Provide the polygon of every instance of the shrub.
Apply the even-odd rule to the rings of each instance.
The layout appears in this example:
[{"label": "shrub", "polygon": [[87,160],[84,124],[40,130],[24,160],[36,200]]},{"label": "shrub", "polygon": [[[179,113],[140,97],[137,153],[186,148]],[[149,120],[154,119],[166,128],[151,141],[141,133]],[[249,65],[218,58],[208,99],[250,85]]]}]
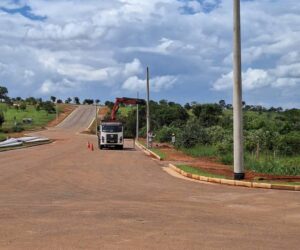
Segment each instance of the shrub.
[{"label": "shrub", "polygon": [[49,101],[48,101],[41,103],[41,108],[43,109],[48,113],[55,113],[56,111],[55,107],[53,103]]},{"label": "shrub", "polygon": [[198,144],[202,144],[203,145],[208,143],[208,136],[206,130],[201,126],[197,120],[198,119],[192,119],[187,122],[187,123],[178,137],[178,139],[176,142],[177,147],[191,148],[192,147]]},{"label": "shrub", "polygon": [[194,115],[198,118],[203,126],[208,127],[215,125],[217,125],[219,121],[222,114],[222,108],[217,104],[198,104],[194,106],[193,107],[193,111]]},{"label": "shrub", "polygon": [[163,128],[158,131],[156,135],[156,139],[160,142],[171,142],[172,135],[174,132],[175,136],[176,136],[180,134],[180,129],[174,127],[170,127],[164,126]]},{"label": "shrub", "polygon": [[3,122],[4,124],[5,119],[3,111],[0,110],[0,127],[2,127]]},{"label": "shrub", "polygon": [[21,109],[19,110],[25,111],[27,107],[26,103],[24,102],[21,103],[19,108]]},{"label": "shrub", "polygon": [[286,135],[282,135],[279,140],[279,147],[278,147],[281,154],[288,155],[298,154],[300,150],[300,133],[294,132],[292,132]]},{"label": "shrub", "polygon": [[20,132],[24,131],[24,128],[20,126],[14,126],[12,129],[13,132]]}]

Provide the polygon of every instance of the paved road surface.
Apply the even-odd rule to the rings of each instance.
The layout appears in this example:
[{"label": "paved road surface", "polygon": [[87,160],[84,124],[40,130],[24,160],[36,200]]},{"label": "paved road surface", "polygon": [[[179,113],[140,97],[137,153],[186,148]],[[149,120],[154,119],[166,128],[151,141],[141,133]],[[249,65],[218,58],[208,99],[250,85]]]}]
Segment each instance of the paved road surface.
[{"label": "paved road surface", "polygon": [[87,128],[95,116],[96,111],[94,106],[90,106],[86,105],[84,106],[80,106],[68,117],[60,124],[56,127],[61,129],[68,130],[68,132],[76,130],[76,131],[82,129],[80,130]]},{"label": "paved road surface", "polygon": [[[165,172],[162,164],[145,156],[142,152],[131,149],[120,151],[108,150],[91,152],[86,149],[87,140],[96,143],[96,137],[75,133],[79,127],[79,117],[83,117],[82,110],[77,111],[72,119],[76,125],[75,129],[71,123],[42,133],[42,134],[58,140],[54,143],[36,148],[0,153],[0,249],[300,249],[300,193],[295,192],[238,188],[213,184],[195,183],[174,177]],[[69,131],[68,127],[72,127],[72,132]]]}]

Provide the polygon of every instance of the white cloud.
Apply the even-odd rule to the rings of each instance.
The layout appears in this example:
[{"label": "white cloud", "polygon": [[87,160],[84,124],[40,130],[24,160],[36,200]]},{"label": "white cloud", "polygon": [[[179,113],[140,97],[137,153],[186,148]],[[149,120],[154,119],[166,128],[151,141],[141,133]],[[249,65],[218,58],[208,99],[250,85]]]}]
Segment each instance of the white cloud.
[{"label": "white cloud", "polygon": [[[27,95],[37,90],[45,96],[56,89],[63,95],[71,95],[76,91],[86,96],[100,92],[98,86],[107,86],[105,90],[101,87],[101,94],[106,100],[119,91],[135,91],[133,86],[144,86],[141,79],[147,64],[152,70],[152,82],[157,98],[168,98],[171,91],[173,96],[182,98],[183,94],[173,87],[178,76],[184,76],[186,88],[185,101],[206,99],[214,101],[220,95],[211,89],[222,90],[227,94],[232,83],[230,71],[232,70],[232,2],[224,0],[185,1],[167,0],[82,0],[24,0],[18,1],[2,0],[0,7],[19,8],[26,5],[30,6],[32,15],[47,16],[44,21],[34,21],[18,13],[11,15],[0,10],[0,71],[1,81],[8,85],[11,95]],[[299,46],[300,40],[300,2],[292,0],[282,1],[254,1],[241,1],[244,80],[244,84],[250,96],[257,89],[268,86],[281,95],[280,102],[299,103],[295,100],[300,98],[299,76],[300,52]],[[273,102],[265,92],[264,102]],[[193,14],[183,13],[182,9],[187,7]],[[279,91],[284,88],[291,90],[284,95]],[[66,80],[75,83],[69,89]]]},{"label": "white cloud", "polygon": [[[173,76],[161,76],[150,79],[150,85],[151,91],[156,92],[158,92],[163,90],[167,90],[173,87],[177,80],[177,77]],[[138,91],[145,92],[146,88],[146,80],[141,79],[136,76],[132,76],[125,81],[122,86],[123,89],[128,90],[132,92],[136,92]]]},{"label": "white cloud", "polygon": [[[284,88],[289,87],[300,86],[300,75],[299,64],[284,66],[278,66],[277,68],[268,70],[256,69],[249,68],[247,71],[242,73],[242,82],[244,90],[252,90],[262,88],[267,86],[275,88]],[[222,75],[218,80],[213,83],[213,89],[218,91],[222,90],[231,89],[233,85],[233,72],[231,71],[230,73]]]},{"label": "white cloud", "polygon": [[131,63],[126,63],[125,66],[124,70],[124,74],[126,77],[134,75],[141,74],[143,72],[143,68],[141,63],[139,59],[135,58]]},{"label": "white cloud", "polygon": [[49,80],[44,81],[38,91],[38,93],[44,94],[45,95],[60,94],[71,89],[72,88],[76,87],[76,83],[74,82],[72,82],[67,79],[63,79],[62,81],[57,81],[57,82],[47,79]]}]

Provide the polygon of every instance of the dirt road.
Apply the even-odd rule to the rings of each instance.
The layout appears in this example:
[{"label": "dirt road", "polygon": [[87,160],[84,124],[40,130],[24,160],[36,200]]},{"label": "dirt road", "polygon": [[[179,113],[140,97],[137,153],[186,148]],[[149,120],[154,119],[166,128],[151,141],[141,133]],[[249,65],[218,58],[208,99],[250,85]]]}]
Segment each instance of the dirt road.
[{"label": "dirt road", "polygon": [[[95,136],[78,134],[86,125],[93,112],[92,108],[82,107],[58,128],[42,132],[46,136],[57,140],[54,144],[46,145],[36,148],[0,153],[0,249],[297,249],[300,245],[300,194],[295,192],[252,189],[231,187],[204,183],[195,183],[174,177],[165,172],[162,164],[145,156],[142,152],[131,149],[120,151],[108,150],[91,152],[86,149],[87,140],[96,144]],[[126,146],[132,146],[128,141]]]}]

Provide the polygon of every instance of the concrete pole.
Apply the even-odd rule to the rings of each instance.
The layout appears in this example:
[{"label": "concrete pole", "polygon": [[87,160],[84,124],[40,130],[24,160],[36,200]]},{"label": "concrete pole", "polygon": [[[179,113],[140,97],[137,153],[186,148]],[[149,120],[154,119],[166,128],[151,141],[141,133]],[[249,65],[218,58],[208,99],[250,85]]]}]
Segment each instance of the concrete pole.
[{"label": "concrete pole", "polygon": [[149,78],[149,67],[147,67],[147,148],[149,148],[149,140],[150,124],[150,95]]},{"label": "concrete pole", "polygon": [[56,120],[58,123],[58,102],[56,100]]},{"label": "concrete pole", "polygon": [[96,137],[98,135],[97,131],[98,133],[97,129],[98,131],[98,113],[97,102],[95,105],[96,109],[95,118],[95,133]]},{"label": "concrete pole", "polygon": [[[136,122],[136,139],[138,142],[139,136],[139,106],[137,103],[137,109],[136,113],[137,111]],[[137,100],[139,97],[139,92],[137,92]]]},{"label": "concrete pole", "polygon": [[243,128],[242,105],[242,75],[241,70],[242,72],[241,65],[241,40],[240,17],[240,0],[234,0],[234,9],[233,13],[234,21],[234,64],[233,62],[234,68],[234,72],[233,101],[234,130],[234,179],[239,180],[244,179],[245,175],[244,167],[243,150]]}]

